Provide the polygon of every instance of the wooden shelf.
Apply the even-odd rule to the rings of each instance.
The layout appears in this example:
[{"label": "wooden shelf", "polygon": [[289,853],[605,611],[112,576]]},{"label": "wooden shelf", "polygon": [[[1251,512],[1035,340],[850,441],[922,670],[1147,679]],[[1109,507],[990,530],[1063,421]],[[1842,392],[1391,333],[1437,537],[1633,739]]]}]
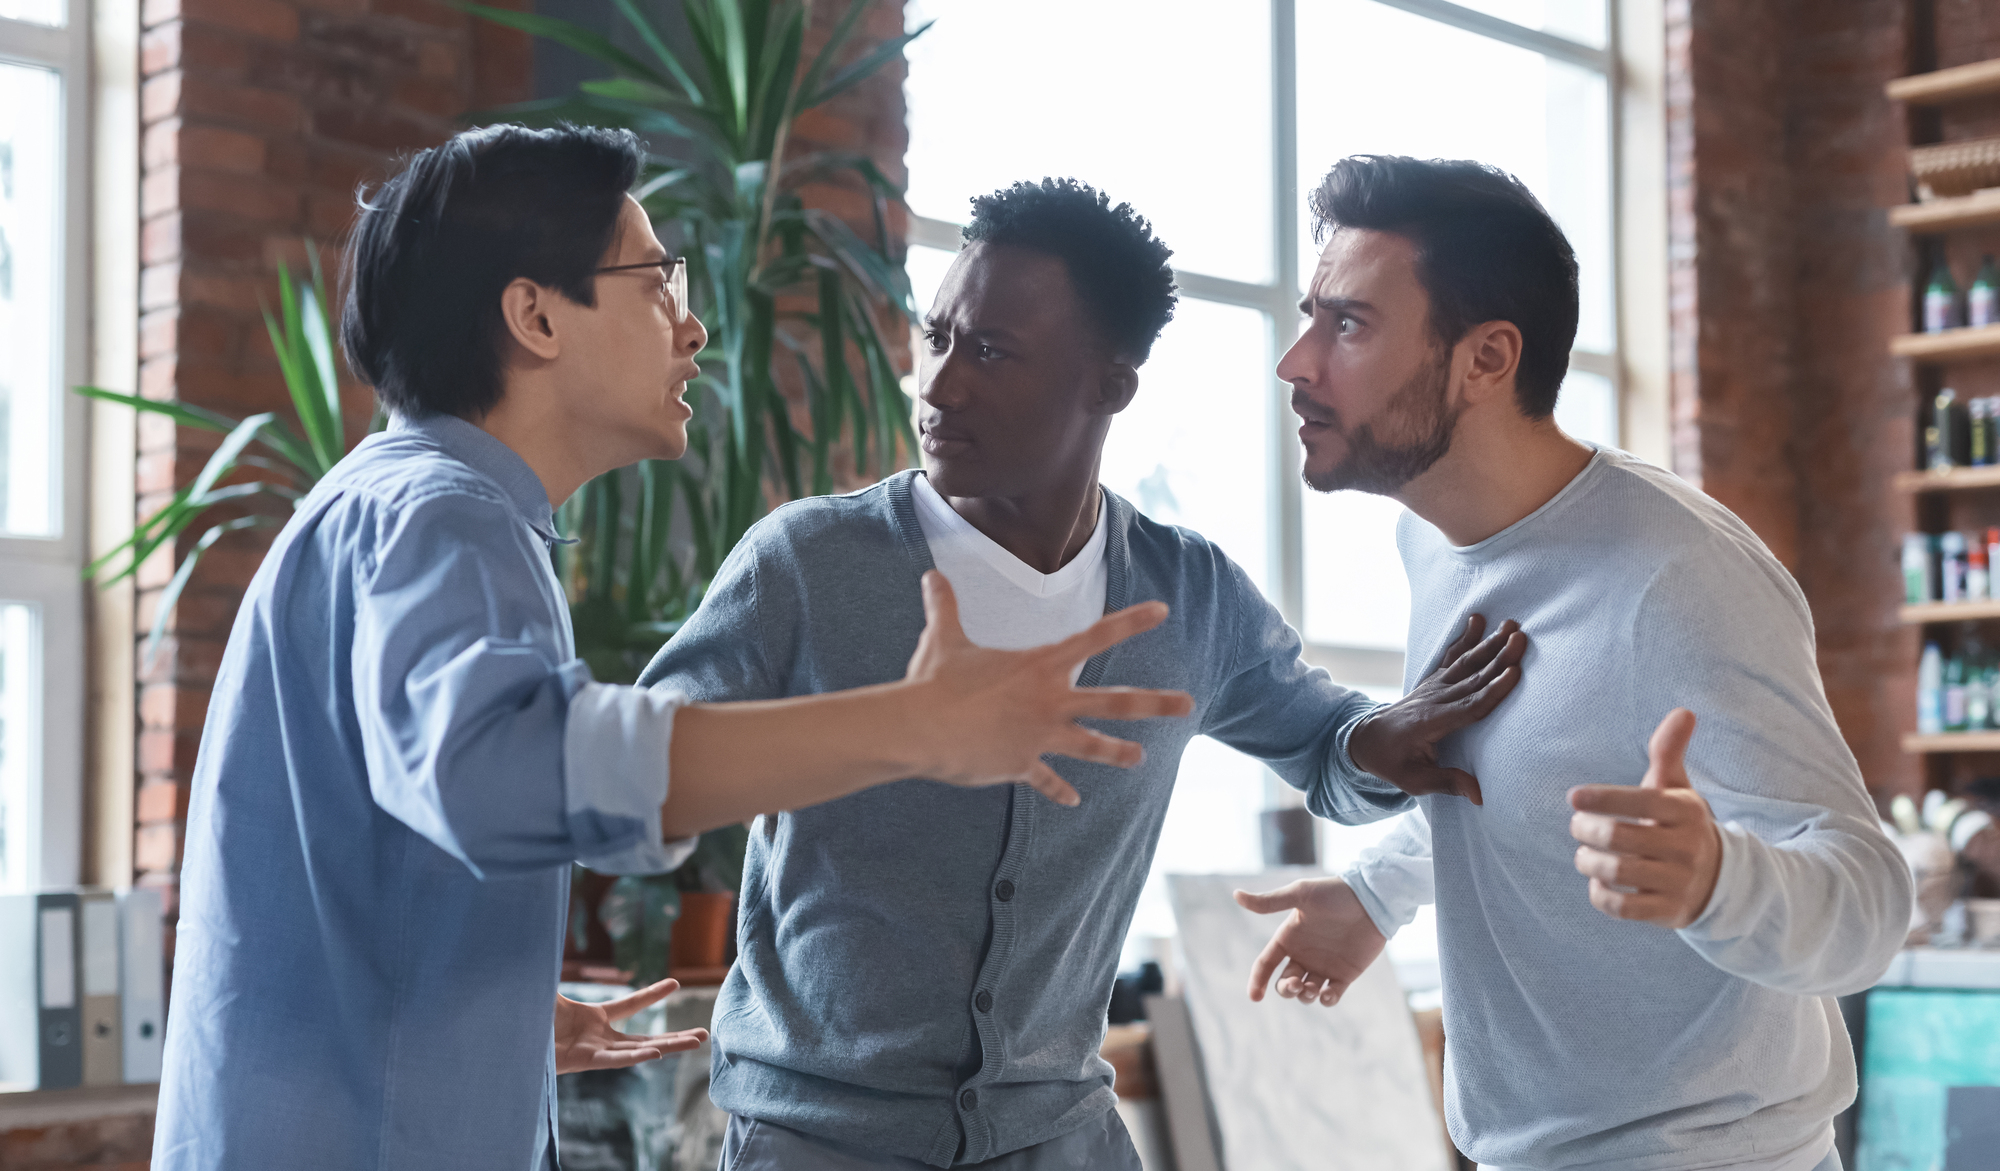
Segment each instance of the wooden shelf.
[{"label": "wooden shelf", "polygon": [[1892,338],[1890,348],[1893,355],[1925,362],[1939,363],[1995,357],[2000,357],[2000,324],[1975,328],[1967,327],[1928,333],[1908,334]]},{"label": "wooden shelf", "polygon": [[2000,465],[1990,466],[1953,468],[1947,471],[1909,471],[1897,473],[1892,482],[1897,491],[1923,493],[1980,490],[2000,487]]},{"label": "wooden shelf", "polygon": [[1921,106],[1939,105],[1959,100],[2000,92],[2000,58],[1892,80],[1886,84],[1885,91],[1890,99]]},{"label": "wooden shelf", "polygon": [[1930,734],[1908,733],[1903,738],[1904,752],[1916,754],[1937,754],[1959,752],[2000,752],[2000,731],[1989,731]]},{"label": "wooden shelf", "polygon": [[2000,188],[1990,188],[1969,195],[1902,205],[1889,209],[1889,219],[1892,225],[1921,234],[1938,234],[1958,230],[2000,225]]},{"label": "wooden shelf", "polygon": [[1905,604],[1900,609],[1900,619],[1905,624],[1913,625],[1947,623],[1972,620],[2000,619],[2000,600],[1979,600],[1960,602],[1935,602],[1919,604]]}]

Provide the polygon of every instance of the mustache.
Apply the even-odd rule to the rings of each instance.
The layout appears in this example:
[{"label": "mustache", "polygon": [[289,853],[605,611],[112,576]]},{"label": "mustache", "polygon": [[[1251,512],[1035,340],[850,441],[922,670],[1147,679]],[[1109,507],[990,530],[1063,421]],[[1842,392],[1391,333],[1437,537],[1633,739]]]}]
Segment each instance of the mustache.
[{"label": "mustache", "polygon": [[1301,418],[1309,422],[1326,425],[1344,434],[1346,429],[1341,425],[1337,414],[1333,409],[1314,402],[1302,389],[1295,388],[1290,395],[1290,405],[1293,412]]}]

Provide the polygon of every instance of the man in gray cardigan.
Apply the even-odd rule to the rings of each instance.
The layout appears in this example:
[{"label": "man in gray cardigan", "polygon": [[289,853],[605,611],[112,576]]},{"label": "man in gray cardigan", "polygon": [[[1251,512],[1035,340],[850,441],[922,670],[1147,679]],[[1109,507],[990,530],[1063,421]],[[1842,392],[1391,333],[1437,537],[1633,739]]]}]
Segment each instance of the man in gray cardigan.
[{"label": "man in gray cardigan", "polygon": [[1098,1055],[1114,971],[1188,740],[1204,733],[1268,763],[1324,818],[1365,823],[1410,807],[1412,792],[1479,797],[1471,774],[1437,767],[1435,742],[1488,713],[1513,689],[1526,640],[1510,622],[1481,642],[1484,622],[1474,617],[1434,673],[1399,704],[1379,707],[1301,662],[1301,642],[1240,569],[1197,533],[1152,522],[1096,482],[1110,420],[1134,398],[1138,368],[1174,307],[1169,251],[1134,212],[1073,181],[1044,181],[977,199],[966,242],[928,317],[921,373],[923,472],[904,472],[857,494],[790,503],[753,528],[723,566],[702,606],[641,677],[697,701],[769,699],[897,679],[924,624],[918,579],[935,566],[952,582],[967,635],[986,647],[1047,643],[1140,599],[1168,602],[1167,622],[1087,662],[1079,682],[1181,689],[1195,697],[1194,718],[1121,728],[1145,746],[1147,761],[1129,772],[1063,760],[1055,766],[1085,799],[1062,809],[1029,791],[961,790],[917,779],[757,820],[741,891],[740,956],[716,1005],[712,1099],[731,1114],[724,1168],[1139,1167],[1114,1109],[1111,1068]]}]

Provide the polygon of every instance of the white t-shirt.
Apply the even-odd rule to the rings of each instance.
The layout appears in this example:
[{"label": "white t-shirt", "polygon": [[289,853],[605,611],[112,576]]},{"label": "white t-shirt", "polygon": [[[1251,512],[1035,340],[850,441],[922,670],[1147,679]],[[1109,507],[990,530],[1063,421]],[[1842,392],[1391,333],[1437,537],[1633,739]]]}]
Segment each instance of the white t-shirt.
[{"label": "white t-shirt", "polygon": [[1106,554],[1108,508],[1101,498],[1096,526],[1082,551],[1054,573],[1046,575],[1026,564],[963,518],[919,474],[912,483],[917,518],[936,568],[947,578],[957,599],[962,627],[973,644],[994,649],[1014,650],[1049,644],[1086,629],[1104,615],[1108,585]]}]

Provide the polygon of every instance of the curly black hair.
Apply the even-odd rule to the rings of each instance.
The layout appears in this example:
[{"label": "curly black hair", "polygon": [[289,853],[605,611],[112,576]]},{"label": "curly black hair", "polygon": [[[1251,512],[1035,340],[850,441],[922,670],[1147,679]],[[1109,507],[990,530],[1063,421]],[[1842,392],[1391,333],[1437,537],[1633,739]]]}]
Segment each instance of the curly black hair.
[{"label": "curly black hair", "polygon": [[1039,183],[1019,182],[1006,189],[972,199],[972,219],[963,231],[964,242],[1019,246],[1063,259],[1075,289],[1103,334],[1119,353],[1135,357],[1135,365],[1145,362],[1156,339],[1174,314],[1177,296],[1169,258],[1173,251],[1154,235],[1150,223],[1125,202],[1112,207],[1106,195],[1077,180],[1045,178]]}]

